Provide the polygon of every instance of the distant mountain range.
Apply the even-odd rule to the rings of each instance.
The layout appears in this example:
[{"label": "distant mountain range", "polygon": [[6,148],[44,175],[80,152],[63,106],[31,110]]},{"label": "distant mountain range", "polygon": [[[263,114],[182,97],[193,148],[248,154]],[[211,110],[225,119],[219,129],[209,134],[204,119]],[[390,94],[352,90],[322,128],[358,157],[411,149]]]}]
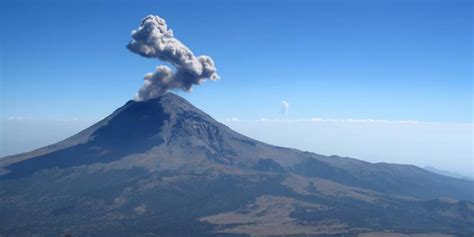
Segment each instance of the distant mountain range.
[{"label": "distant mountain range", "polygon": [[454,172],[446,170],[444,170],[429,166],[425,166],[424,169],[432,172],[435,173],[446,176],[456,178],[469,180],[474,181],[474,176],[467,176]]},{"label": "distant mountain range", "polygon": [[167,93],[161,97],[142,102],[130,101],[103,120],[64,141],[29,152],[0,159],[0,236],[143,236],[383,236],[391,233],[414,234],[470,236],[474,235],[474,182],[441,175],[410,165],[364,162],[356,159],[322,155],[269,145],[244,136],[223,125],[175,94]]}]

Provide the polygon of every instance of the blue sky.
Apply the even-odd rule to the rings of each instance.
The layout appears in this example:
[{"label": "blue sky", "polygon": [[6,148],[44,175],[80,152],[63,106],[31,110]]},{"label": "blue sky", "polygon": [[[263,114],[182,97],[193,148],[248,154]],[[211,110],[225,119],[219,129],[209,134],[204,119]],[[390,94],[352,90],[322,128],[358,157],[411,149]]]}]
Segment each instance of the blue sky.
[{"label": "blue sky", "polygon": [[292,118],[313,117],[433,121],[440,122],[472,122],[472,4],[468,1],[239,1],[213,1],[194,3],[190,1],[99,1],[2,1],[2,31],[1,45],[2,67],[2,117],[73,118],[99,118],[105,116],[132,97],[141,84],[143,74],[153,71],[160,61],[142,58],[129,52],[124,46],[130,41],[130,31],[138,26],[140,19],[148,14],[156,14],[165,18],[177,37],[197,54],[209,54],[216,63],[221,80],[217,82],[209,82],[184,96],[212,115],[221,118],[229,117],[254,118],[278,116],[281,101],[286,100],[291,104],[291,113],[285,115]]},{"label": "blue sky", "polygon": [[[130,32],[138,27],[141,19],[150,13],[164,17],[177,38],[199,55],[210,55],[215,61],[221,80],[196,87],[192,93],[178,92],[196,106],[240,132],[270,143],[328,154],[338,154],[368,160],[433,166],[471,175],[474,169],[472,149],[472,101],[473,5],[471,1],[449,0],[311,1],[119,1],[0,0],[0,64],[0,110],[1,156],[28,150],[52,143],[75,133],[106,116],[132,98],[143,82],[143,75],[161,64],[158,60],[142,58],[124,48],[130,40]],[[289,103],[288,113],[282,114],[282,100]],[[400,120],[414,120],[422,123],[405,123]],[[324,118],[312,124],[310,118]],[[264,117],[271,123],[261,123]]]}]

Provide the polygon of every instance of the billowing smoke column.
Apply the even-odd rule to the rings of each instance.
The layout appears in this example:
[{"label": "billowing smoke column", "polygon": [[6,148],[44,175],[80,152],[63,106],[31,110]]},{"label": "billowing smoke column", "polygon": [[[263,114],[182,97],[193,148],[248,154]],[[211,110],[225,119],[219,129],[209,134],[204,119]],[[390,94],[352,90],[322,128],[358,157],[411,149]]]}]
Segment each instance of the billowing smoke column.
[{"label": "billowing smoke column", "polygon": [[193,85],[198,85],[206,79],[215,80],[219,79],[213,60],[208,56],[203,55],[196,57],[191,50],[174,37],[172,30],[167,28],[166,21],[158,16],[150,15],[142,19],[139,29],[132,31],[131,35],[132,39],[127,46],[129,50],[144,57],[151,58],[157,58],[160,60],[168,62],[176,68],[176,72],[164,65],[157,66],[155,73],[147,73],[144,77],[145,82],[136,95],[135,100],[140,101],[158,97],[171,89],[181,89],[187,91],[191,91]]}]

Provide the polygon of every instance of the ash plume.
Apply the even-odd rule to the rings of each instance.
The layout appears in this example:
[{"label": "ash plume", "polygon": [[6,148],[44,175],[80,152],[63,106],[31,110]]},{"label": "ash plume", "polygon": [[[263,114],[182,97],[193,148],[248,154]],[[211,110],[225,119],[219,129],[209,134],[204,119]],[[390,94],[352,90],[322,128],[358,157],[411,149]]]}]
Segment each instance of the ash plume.
[{"label": "ash plume", "polygon": [[217,70],[211,57],[205,55],[195,56],[192,51],[177,39],[173,36],[173,31],[167,27],[166,21],[158,16],[150,15],[142,19],[141,23],[138,29],[132,31],[131,35],[132,39],[127,46],[130,51],[147,58],[156,58],[162,61],[168,62],[176,68],[174,72],[170,67],[163,65],[158,66],[155,72],[144,75],[144,85],[140,88],[135,97],[135,100],[142,101],[158,97],[163,94],[172,89],[181,89],[185,91],[191,91],[193,85],[199,85],[205,80],[219,80]]}]

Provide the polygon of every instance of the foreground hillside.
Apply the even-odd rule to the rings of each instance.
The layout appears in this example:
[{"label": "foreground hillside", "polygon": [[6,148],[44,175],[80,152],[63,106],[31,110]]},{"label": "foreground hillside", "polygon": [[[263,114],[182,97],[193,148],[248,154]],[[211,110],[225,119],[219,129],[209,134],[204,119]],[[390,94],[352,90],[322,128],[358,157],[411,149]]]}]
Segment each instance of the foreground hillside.
[{"label": "foreground hillside", "polygon": [[31,152],[0,159],[0,236],[56,236],[67,233],[76,236],[161,236],[306,235],[380,236],[384,233],[415,234],[470,236],[474,235],[474,182],[438,175],[414,166],[381,163],[375,164],[349,158],[322,155],[269,145],[244,136],[219,123],[177,95],[169,93],[158,98],[142,102],[130,101],[102,121],[66,140]]}]

